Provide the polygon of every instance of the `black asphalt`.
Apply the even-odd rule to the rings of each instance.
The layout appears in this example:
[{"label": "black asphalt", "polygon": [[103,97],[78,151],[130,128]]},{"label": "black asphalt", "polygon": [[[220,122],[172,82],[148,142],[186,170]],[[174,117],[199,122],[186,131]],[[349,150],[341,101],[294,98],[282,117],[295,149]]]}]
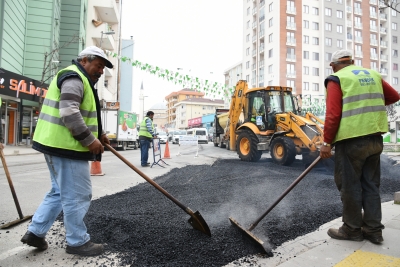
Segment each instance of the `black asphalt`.
[{"label": "black asphalt", "polygon": [[[242,162],[238,159],[226,160],[217,160],[213,165],[187,166],[180,169],[176,169],[154,180],[175,197],[194,211],[199,210],[211,229],[212,237],[193,229],[187,220],[191,217],[147,182],[118,193],[93,201],[86,218],[86,223],[93,242],[107,243],[107,252],[117,253],[121,263],[135,266],[222,266],[242,257],[261,252],[249,242],[230,224],[228,217],[232,216],[242,225],[246,227],[263,213],[298,176],[304,169],[299,159],[290,167],[278,166],[266,158],[256,163]],[[308,174],[259,224],[252,232],[273,248],[285,242],[313,231],[323,224],[341,216],[341,206],[340,197],[333,180],[333,176],[322,169],[315,169]],[[381,191],[382,203],[393,199],[393,193],[400,190],[400,166],[391,166],[394,162],[382,155],[382,174]]]}]

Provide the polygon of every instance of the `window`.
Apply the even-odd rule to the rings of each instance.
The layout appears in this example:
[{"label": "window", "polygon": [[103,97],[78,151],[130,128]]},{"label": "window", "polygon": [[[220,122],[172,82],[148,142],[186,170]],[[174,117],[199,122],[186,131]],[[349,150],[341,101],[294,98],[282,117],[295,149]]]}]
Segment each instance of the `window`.
[{"label": "window", "polygon": [[303,82],[303,90],[305,91],[309,91],[309,82]]},{"label": "window", "polygon": [[332,74],[333,72],[332,68],[326,68],[325,71],[325,76],[328,76]]},{"label": "window", "polygon": [[333,53],[330,53],[326,52],[325,55],[325,61],[331,62],[332,54]]},{"label": "window", "polygon": [[304,20],[303,23],[303,28],[304,28],[308,29],[309,27],[309,21],[308,20]]},{"label": "window", "polygon": [[246,69],[249,69],[250,63],[248,60],[246,63]]},{"label": "window", "polygon": [[336,0],[337,3],[342,4],[342,0]]},{"label": "window", "polygon": [[398,56],[398,50],[394,49],[392,51],[392,56],[397,58]]},{"label": "window", "polygon": [[397,23],[393,22],[392,23],[392,30],[397,30]]},{"label": "window", "polygon": [[325,16],[332,16],[332,9],[330,8],[325,8]]},{"label": "window", "polygon": [[272,27],[273,25],[273,18],[269,19],[269,27]]},{"label": "window", "polygon": [[343,33],[343,25],[337,25],[337,32],[339,33]]},{"label": "window", "polygon": [[328,31],[332,31],[332,24],[327,22],[325,24],[325,30]]},{"label": "window", "polygon": [[305,59],[309,59],[309,51],[303,51],[303,58]]},{"label": "window", "polygon": [[250,52],[250,48],[248,48],[247,47],[246,52],[247,57],[250,53],[249,50]]},{"label": "window", "polygon": [[269,57],[270,59],[273,55],[273,49],[270,49],[268,52]]},{"label": "window", "polygon": [[293,64],[287,64],[287,74],[294,75],[295,73],[295,65]]},{"label": "window", "polygon": [[315,45],[319,45],[319,38],[317,37],[312,37],[312,44]]},{"label": "window", "polygon": [[315,15],[319,15],[319,9],[317,7],[313,7],[312,10],[312,14]]},{"label": "window", "polygon": [[246,42],[249,42],[250,38],[250,34],[249,33],[246,37]]},{"label": "window", "polygon": [[397,15],[397,10],[393,9],[391,11],[391,15],[394,17],[398,16]]},{"label": "window", "polygon": [[312,86],[312,91],[319,91],[319,84],[317,83],[313,83]]},{"label": "window", "polygon": [[251,28],[250,27],[250,21],[247,21],[247,29]]},{"label": "window", "polygon": [[308,14],[309,12],[309,6],[307,5],[303,5],[303,13]]},{"label": "window", "polygon": [[371,61],[370,64],[370,69],[377,70],[377,62],[375,61]]},{"label": "window", "polygon": [[315,30],[319,30],[319,23],[317,22],[312,22],[313,28],[311,29]]},{"label": "window", "polygon": [[328,46],[332,46],[332,38],[330,38],[326,37],[325,40],[325,45]]},{"label": "window", "polygon": [[339,48],[343,48],[343,40],[338,39],[337,42],[337,47]]},{"label": "window", "polygon": [[268,73],[271,74],[273,73],[273,65],[272,64],[268,66]]},{"label": "window", "polygon": [[313,57],[312,55],[313,60],[319,61],[319,53],[315,52],[312,53]]},{"label": "window", "polygon": [[272,12],[273,10],[273,3],[270,3],[269,6],[269,12]]},{"label": "window", "polygon": [[305,44],[309,44],[309,36],[305,35],[304,34],[303,39]]},{"label": "window", "polygon": [[273,34],[271,34],[273,33],[269,34],[268,39],[269,43],[273,42]]},{"label": "window", "polygon": [[355,59],[355,65],[358,66],[362,66],[362,62],[361,59]]},{"label": "window", "polygon": [[392,36],[392,42],[397,44],[397,36]]},{"label": "window", "polygon": [[246,81],[250,81],[250,75],[246,75]]},{"label": "window", "polygon": [[317,68],[313,67],[312,70],[313,77],[314,76],[319,76],[319,68]]},{"label": "window", "polygon": [[398,83],[398,77],[393,77],[393,81],[392,84],[397,85]]},{"label": "window", "polygon": [[303,69],[303,74],[305,75],[309,75],[309,67],[308,66],[304,66]]},{"label": "window", "polygon": [[247,15],[250,15],[250,7],[248,7],[247,10]]},{"label": "window", "polygon": [[398,64],[397,63],[393,63],[393,69],[394,71],[398,71]]},{"label": "window", "polygon": [[337,10],[336,13],[337,18],[343,18],[343,11]]}]

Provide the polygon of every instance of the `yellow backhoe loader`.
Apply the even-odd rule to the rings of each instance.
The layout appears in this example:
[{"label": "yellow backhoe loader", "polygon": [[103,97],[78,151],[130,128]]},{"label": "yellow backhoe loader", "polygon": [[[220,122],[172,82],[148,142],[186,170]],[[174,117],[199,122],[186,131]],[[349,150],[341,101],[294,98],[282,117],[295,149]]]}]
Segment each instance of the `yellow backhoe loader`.
[{"label": "yellow backhoe loader", "polygon": [[309,112],[304,116],[299,115],[300,109],[294,100],[291,87],[271,86],[249,89],[246,80],[240,80],[237,84],[233,94],[229,111],[221,114],[216,113],[214,124],[214,134],[213,141],[215,146],[226,147],[230,150],[236,150],[241,160],[255,162],[261,158],[262,153],[269,151],[274,162],[281,165],[291,165],[295,159],[296,155],[302,155],[305,166],[310,165],[319,154],[319,149],[323,142],[323,121],[316,116]]}]

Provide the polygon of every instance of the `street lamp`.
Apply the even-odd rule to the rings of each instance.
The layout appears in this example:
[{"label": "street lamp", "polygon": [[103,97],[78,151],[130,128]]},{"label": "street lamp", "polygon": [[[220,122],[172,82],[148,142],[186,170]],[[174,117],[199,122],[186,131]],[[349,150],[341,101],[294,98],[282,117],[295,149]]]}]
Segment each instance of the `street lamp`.
[{"label": "street lamp", "polygon": [[100,46],[100,50],[102,47],[102,42],[103,34],[106,35],[112,35],[116,33],[113,31],[109,31],[105,32],[101,31],[101,35]]}]

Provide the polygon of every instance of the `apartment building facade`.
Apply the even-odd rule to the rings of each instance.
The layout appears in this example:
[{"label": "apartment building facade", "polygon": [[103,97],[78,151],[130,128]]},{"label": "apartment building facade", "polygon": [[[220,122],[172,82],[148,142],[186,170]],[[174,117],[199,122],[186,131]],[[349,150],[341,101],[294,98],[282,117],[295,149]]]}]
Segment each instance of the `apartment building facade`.
[{"label": "apartment building facade", "polygon": [[[373,69],[381,73],[383,79],[390,83],[396,90],[400,91],[399,53],[400,23],[400,14],[389,8],[385,8],[380,0],[290,0],[243,0],[243,58],[242,78],[248,81],[250,87],[261,87],[271,85],[281,85],[293,87],[293,93],[302,97],[303,107],[307,108],[313,105],[323,105],[325,97],[324,79],[333,72],[329,64],[333,52],[340,49],[353,50],[355,65]],[[400,121],[390,126],[400,132]],[[226,73],[233,71],[228,69]],[[397,106],[398,114],[400,110]]]}]

